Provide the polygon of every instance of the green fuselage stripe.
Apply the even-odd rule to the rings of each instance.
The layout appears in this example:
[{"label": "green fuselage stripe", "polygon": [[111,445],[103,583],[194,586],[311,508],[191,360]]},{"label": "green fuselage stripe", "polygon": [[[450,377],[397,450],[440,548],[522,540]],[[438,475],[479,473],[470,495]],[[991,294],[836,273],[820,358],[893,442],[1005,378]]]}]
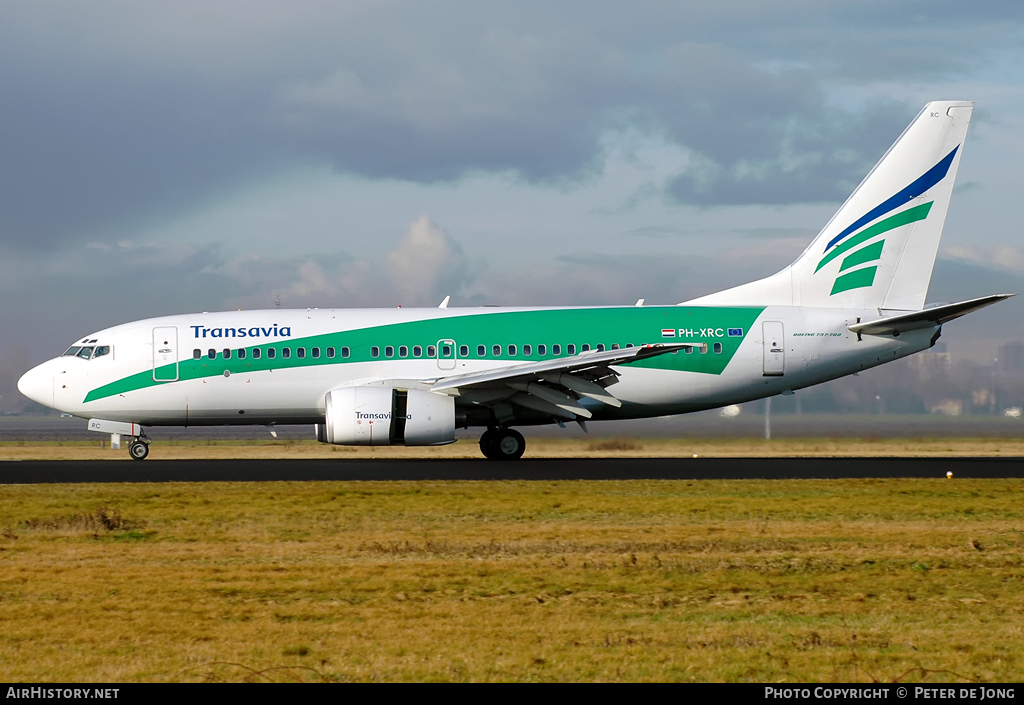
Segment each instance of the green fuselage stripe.
[{"label": "green fuselage stripe", "polygon": [[[442,340],[454,340],[458,358],[516,363],[570,356],[567,345],[574,344],[578,354],[585,343],[595,350],[599,344],[624,346],[666,342],[708,342],[709,353],[669,354],[635,362],[629,366],[721,374],[764,307],[738,307],[734,308],[669,306],[665,307],[630,307],[515,311],[441,317],[282,340],[245,347],[246,358],[238,359],[239,339],[213,339],[184,337],[183,349],[200,348],[202,358],[179,361],[177,382],[236,373],[369,362],[400,362],[400,348],[405,345],[411,360],[414,346],[420,346],[425,356],[427,346],[436,345]],[[89,391],[84,403],[127,392],[176,382],[155,382],[152,367]],[[174,363],[157,369],[157,377],[174,377]],[[336,350],[335,358],[325,357],[328,346]],[[663,338],[662,329],[671,329],[676,335]],[[211,360],[206,352],[216,345],[216,355]],[[349,358],[340,357],[343,346],[350,350]],[[232,356],[225,360],[222,349],[231,348]],[[715,353],[713,343],[722,343],[722,353]],[[259,347],[262,356],[254,360],[252,350]],[[313,347],[320,348],[320,358],[312,358]],[[269,359],[267,349],[275,348],[277,357]],[[296,356],[299,347],[305,348],[305,358]],[[461,355],[459,347],[468,345],[468,355]],[[524,355],[524,345],[531,345],[531,355]],[[485,346],[485,355],[477,355],[479,345]],[[283,348],[289,348],[291,357],[283,358]],[[385,357],[388,348],[393,348],[393,358]],[[539,344],[547,347],[544,355],[539,354]],[[554,353],[555,344],[562,346],[559,354]],[[493,354],[494,345],[501,347],[498,355]],[[513,344],[517,355],[509,354]]]}]

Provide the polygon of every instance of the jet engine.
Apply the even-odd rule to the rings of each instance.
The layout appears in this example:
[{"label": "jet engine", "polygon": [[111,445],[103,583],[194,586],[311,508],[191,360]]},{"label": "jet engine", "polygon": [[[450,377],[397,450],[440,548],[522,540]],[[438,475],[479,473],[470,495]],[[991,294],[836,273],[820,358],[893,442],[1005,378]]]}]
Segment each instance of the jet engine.
[{"label": "jet engine", "polygon": [[456,420],[454,398],[447,395],[412,389],[407,390],[384,387],[354,387],[329,391],[325,396],[326,412],[325,422],[316,426],[317,441],[339,445],[404,445],[408,446],[449,444],[455,441],[454,434]]}]

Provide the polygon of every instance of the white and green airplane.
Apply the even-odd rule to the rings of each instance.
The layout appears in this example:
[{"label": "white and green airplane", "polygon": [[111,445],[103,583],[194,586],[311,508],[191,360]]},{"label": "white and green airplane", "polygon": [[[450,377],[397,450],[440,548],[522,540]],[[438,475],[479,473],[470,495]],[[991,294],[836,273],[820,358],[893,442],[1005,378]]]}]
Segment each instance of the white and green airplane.
[{"label": "white and green airplane", "polygon": [[145,459],[150,441],[142,428],[156,426],[314,424],[318,441],[346,445],[440,445],[454,442],[456,428],[483,427],[479,448],[488,459],[519,459],[526,443],[514,426],[624,419],[682,414],[788,393],[920,352],[934,345],[945,322],[1008,297],[1002,294],[926,308],[925,300],[973,105],[965,101],[929,102],[793,265],[770,277],[672,306],[469,308],[448,308],[448,298],[437,308],[272,310],[207,313],[155,318],[112,327],[84,336],[62,355],[30,370],[19,380],[19,390],[34,401],[86,419],[91,430],[128,436],[130,457]]}]

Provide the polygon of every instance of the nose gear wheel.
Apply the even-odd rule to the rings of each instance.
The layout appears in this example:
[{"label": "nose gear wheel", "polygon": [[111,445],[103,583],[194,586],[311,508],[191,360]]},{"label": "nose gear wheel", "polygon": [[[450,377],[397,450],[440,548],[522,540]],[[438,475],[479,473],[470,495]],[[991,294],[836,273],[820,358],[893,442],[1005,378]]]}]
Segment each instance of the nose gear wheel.
[{"label": "nose gear wheel", "polygon": [[135,440],[130,444],[128,449],[130,457],[134,460],[143,460],[149,455],[149,448],[148,444],[140,440]]}]

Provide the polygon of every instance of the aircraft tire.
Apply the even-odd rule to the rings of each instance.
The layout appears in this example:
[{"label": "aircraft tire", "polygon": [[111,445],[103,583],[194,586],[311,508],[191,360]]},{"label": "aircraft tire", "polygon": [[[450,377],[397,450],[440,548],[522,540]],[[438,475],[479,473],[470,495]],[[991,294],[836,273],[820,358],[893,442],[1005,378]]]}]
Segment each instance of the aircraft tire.
[{"label": "aircraft tire", "polygon": [[525,438],[518,432],[512,429],[503,429],[496,432],[495,440],[492,447],[494,450],[494,456],[488,456],[498,460],[519,460],[524,454],[526,445]]},{"label": "aircraft tire", "polygon": [[129,454],[133,460],[143,460],[149,455],[149,445],[141,441],[135,441],[128,446]]},{"label": "aircraft tire", "polygon": [[479,442],[481,451],[484,456],[489,459],[497,459],[497,454],[496,443],[499,432],[495,429],[487,429],[481,436]]}]

